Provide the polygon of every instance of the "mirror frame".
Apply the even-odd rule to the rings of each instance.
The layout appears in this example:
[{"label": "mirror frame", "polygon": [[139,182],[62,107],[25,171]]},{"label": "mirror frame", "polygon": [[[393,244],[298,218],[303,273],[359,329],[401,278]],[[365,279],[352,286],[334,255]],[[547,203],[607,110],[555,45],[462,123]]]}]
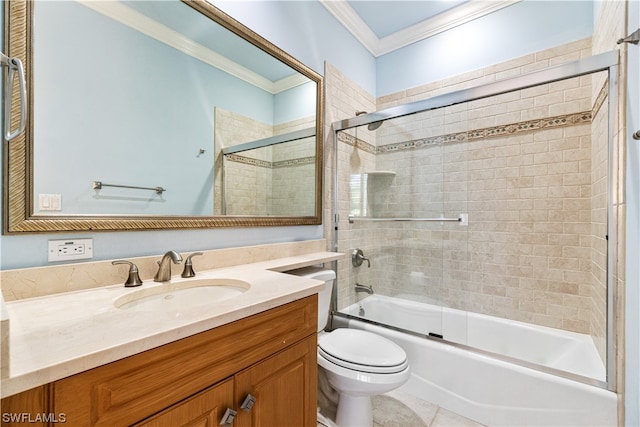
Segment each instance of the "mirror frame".
[{"label": "mirror frame", "polygon": [[[78,231],[117,231],[179,229],[194,229],[232,227],[255,227],[317,225],[322,224],[323,128],[323,108],[324,92],[323,77],[256,33],[204,0],[180,0],[186,4],[307,77],[316,83],[316,202],[314,215],[301,217],[261,216],[190,216],[170,215],[166,216],[92,215],[34,215],[33,182],[33,104],[32,49],[33,5],[31,0],[8,0],[4,2],[5,54],[22,59],[27,85],[27,124],[25,132],[3,146],[3,234]],[[14,129],[19,118],[19,90],[13,90],[11,121]]]}]

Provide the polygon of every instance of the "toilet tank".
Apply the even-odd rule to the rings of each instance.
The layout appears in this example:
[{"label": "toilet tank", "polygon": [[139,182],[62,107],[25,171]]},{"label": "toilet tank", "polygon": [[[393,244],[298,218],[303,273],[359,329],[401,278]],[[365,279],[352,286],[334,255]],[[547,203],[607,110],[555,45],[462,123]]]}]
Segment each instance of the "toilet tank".
[{"label": "toilet tank", "polygon": [[316,267],[306,267],[300,269],[288,271],[287,273],[307,278],[324,281],[326,286],[318,292],[318,331],[323,331],[328,321],[334,281],[336,277],[335,271]]}]

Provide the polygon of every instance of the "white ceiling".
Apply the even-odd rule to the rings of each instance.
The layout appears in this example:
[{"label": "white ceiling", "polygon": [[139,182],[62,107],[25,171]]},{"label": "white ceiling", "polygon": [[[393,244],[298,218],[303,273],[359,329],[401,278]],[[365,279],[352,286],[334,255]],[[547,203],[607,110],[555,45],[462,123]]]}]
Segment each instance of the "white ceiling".
[{"label": "white ceiling", "polygon": [[319,0],[324,7],[337,19],[375,56],[380,56],[410,44],[432,36],[452,28],[514,4],[522,0]]}]

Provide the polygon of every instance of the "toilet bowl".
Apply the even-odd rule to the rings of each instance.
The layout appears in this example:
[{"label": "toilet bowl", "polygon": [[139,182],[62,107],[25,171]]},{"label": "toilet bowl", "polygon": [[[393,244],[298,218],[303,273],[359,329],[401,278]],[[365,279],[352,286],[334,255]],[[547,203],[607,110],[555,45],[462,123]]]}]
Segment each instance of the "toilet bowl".
[{"label": "toilet bowl", "polygon": [[371,400],[372,396],[390,391],[402,385],[409,379],[410,371],[406,354],[402,348],[388,339],[368,331],[342,328],[327,332],[323,332],[327,323],[335,273],[331,270],[324,270],[313,266],[289,272],[304,277],[325,281],[325,287],[318,295],[318,368],[324,372],[329,383],[339,394],[335,424],[339,427],[373,426],[373,416]]}]

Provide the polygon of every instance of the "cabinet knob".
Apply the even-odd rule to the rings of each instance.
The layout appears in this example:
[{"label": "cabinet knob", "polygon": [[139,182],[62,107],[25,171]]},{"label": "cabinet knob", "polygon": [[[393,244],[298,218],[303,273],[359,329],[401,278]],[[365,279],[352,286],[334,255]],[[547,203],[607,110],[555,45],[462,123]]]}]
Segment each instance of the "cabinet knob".
[{"label": "cabinet knob", "polygon": [[248,394],[245,398],[241,405],[241,409],[247,412],[249,412],[255,403],[257,398],[250,394]]},{"label": "cabinet knob", "polygon": [[227,426],[232,424],[238,412],[228,407],[223,415],[219,425],[223,426]]}]

